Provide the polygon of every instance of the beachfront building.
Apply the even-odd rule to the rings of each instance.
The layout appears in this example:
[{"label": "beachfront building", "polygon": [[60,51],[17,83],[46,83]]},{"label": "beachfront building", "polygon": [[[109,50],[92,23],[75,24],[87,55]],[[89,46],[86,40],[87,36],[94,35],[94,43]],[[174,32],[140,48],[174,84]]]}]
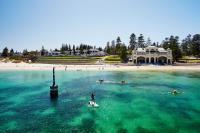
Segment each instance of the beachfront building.
[{"label": "beachfront building", "polygon": [[48,51],[48,56],[62,56],[64,54],[60,54],[62,53],[58,51],[50,51],[49,53]]},{"label": "beachfront building", "polygon": [[48,56],[46,55],[51,56],[65,56],[69,55],[76,56],[104,56],[107,54],[103,51],[101,51],[97,49],[90,49],[88,50],[83,50],[82,52],[79,50],[75,50],[75,52],[72,50],[68,50],[63,52],[57,51],[53,51],[51,50],[46,52],[45,50],[45,56]]},{"label": "beachfront building", "polygon": [[90,49],[88,50],[83,50],[83,55],[88,56],[104,56],[107,54],[103,51],[101,51],[97,49]]},{"label": "beachfront building", "polygon": [[18,52],[17,51],[13,54],[16,56],[22,56],[23,54],[24,53]]},{"label": "beachfront building", "polygon": [[103,51],[101,51],[97,49],[89,49],[90,56],[105,56],[107,54]]},{"label": "beachfront building", "polygon": [[172,64],[172,52],[169,48],[166,50],[163,48],[158,47],[154,46],[149,46],[145,48],[135,48],[137,49],[133,50],[132,54],[132,58],[131,59],[134,64],[141,64],[143,63],[148,64],[152,63],[150,64]]}]

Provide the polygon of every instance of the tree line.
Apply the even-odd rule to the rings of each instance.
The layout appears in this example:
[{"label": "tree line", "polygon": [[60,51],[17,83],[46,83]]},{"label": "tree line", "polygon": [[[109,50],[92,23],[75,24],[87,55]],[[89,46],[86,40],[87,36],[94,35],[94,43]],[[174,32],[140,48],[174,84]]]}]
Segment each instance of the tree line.
[{"label": "tree line", "polygon": [[[166,37],[160,44],[157,42],[152,42],[150,38],[149,38],[145,41],[143,34],[141,34],[137,37],[133,32],[130,36],[129,45],[127,46],[122,42],[120,37],[117,37],[117,39],[107,43],[104,49],[105,52],[111,55],[119,55],[121,59],[122,62],[127,62],[128,60],[128,55],[131,55],[133,50],[137,48],[145,48],[145,47],[153,45],[153,46],[162,47],[166,49],[169,48],[172,50],[172,54],[173,58],[174,61],[178,61],[182,56],[189,56],[200,57],[200,34],[190,35],[190,34],[181,41],[180,41],[178,36],[175,36],[171,35],[170,37]],[[96,49],[96,47],[94,46],[89,45],[85,44],[81,44],[78,46],[67,44],[62,44],[61,48],[59,50],[55,48],[55,51],[59,51],[63,54],[66,50],[72,52],[75,56],[76,51],[79,50],[81,54],[85,53],[83,52],[84,50],[89,51],[90,48]],[[1,56],[4,57],[14,57],[15,53],[13,49],[9,50],[6,46],[2,51]],[[31,56],[29,57],[37,56],[38,54],[38,50],[29,52],[25,48],[22,55],[27,58],[29,54]],[[42,47],[41,51],[40,49],[41,55],[44,55],[45,51],[44,47]],[[101,47],[97,48],[102,51]]]},{"label": "tree line", "polygon": [[110,42],[107,42],[106,47],[104,49],[105,52],[112,55],[119,55],[121,59],[122,62],[127,62],[127,48],[125,44],[123,43],[122,42],[120,37],[117,37],[116,42],[114,39],[111,43],[110,45]]},{"label": "tree line", "polygon": [[[70,44],[62,44],[62,47],[60,48],[60,52],[63,53],[66,51],[72,52],[75,56],[77,50],[79,50],[81,55],[82,54],[84,53],[84,50],[88,52],[86,53],[89,54],[89,50],[92,49],[96,49],[96,47],[97,46],[95,46],[84,44],[81,43],[79,46],[72,45],[72,49]],[[97,48],[99,51],[102,51],[102,48],[100,47]]]},{"label": "tree line", "polygon": [[[71,56],[71,54],[76,55],[76,54],[78,50],[81,55],[84,54],[84,51],[87,51],[87,54],[89,54],[89,50],[92,49],[96,49],[96,47],[96,46],[89,45],[85,44],[82,44],[82,43],[78,46],[67,44],[65,44],[63,43],[60,49],[57,49],[57,48],[53,51],[61,52],[61,54],[66,54],[67,51]],[[43,45],[41,51],[41,56],[44,56],[45,55],[45,51],[46,51]],[[97,48],[99,51],[102,51],[102,48],[100,47]]]},{"label": "tree line", "polygon": [[1,56],[4,57],[9,57],[10,55],[10,57],[14,56],[14,50],[12,49],[9,50],[7,47],[5,47],[2,52]]},{"label": "tree line", "polygon": [[14,51],[11,47],[10,51],[7,47],[5,47],[2,52],[1,55],[1,56],[5,58],[8,57],[11,59],[19,60],[23,60],[25,61],[32,60],[30,61],[35,62],[37,59],[38,55],[39,55],[37,50],[35,51],[30,51],[29,53],[27,49],[24,49],[22,55],[18,54],[18,52],[14,52]]}]

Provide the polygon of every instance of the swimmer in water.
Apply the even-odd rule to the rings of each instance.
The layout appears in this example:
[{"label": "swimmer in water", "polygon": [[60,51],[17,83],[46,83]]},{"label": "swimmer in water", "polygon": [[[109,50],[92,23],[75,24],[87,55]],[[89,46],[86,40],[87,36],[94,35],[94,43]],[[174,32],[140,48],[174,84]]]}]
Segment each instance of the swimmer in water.
[{"label": "swimmer in water", "polygon": [[172,95],[177,95],[181,93],[177,90],[175,89],[174,88],[171,92]]},{"label": "swimmer in water", "polygon": [[124,84],[126,83],[125,80],[122,80],[121,83]]},{"label": "swimmer in water", "polygon": [[100,83],[104,83],[102,82],[105,80],[101,79],[99,81]]}]

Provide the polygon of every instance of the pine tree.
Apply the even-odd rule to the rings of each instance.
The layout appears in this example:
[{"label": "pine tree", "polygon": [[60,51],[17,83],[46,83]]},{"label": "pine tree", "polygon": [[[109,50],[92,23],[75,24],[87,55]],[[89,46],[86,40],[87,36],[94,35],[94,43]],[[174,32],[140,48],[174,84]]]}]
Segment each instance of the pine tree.
[{"label": "pine tree", "polygon": [[192,45],[191,49],[192,55],[199,57],[200,57],[200,34],[195,34],[192,39]]},{"label": "pine tree", "polygon": [[68,48],[69,54],[71,55],[72,50],[71,49],[71,45],[69,43]]},{"label": "pine tree", "polygon": [[81,42],[80,47],[80,54],[81,54],[85,53],[83,52],[84,48],[83,49],[83,44]]},{"label": "pine tree", "polygon": [[111,43],[111,54],[114,55],[116,54],[116,48],[115,41],[114,39]]},{"label": "pine tree", "polygon": [[62,44],[61,48],[60,49],[61,53],[64,54],[65,48],[65,44]]},{"label": "pine tree", "polygon": [[77,54],[76,53],[75,49],[75,45],[73,45],[73,55]]},{"label": "pine tree", "polygon": [[111,54],[110,42],[107,42],[105,49],[105,52],[109,54]]},{"label": "pine tree", "polygon": [[144,48],[144,43],[145,43],[143,34],[140,34],[139,38],[138,36],[138,47],[143,48]]},{"label": "pine tree", "polygon": [[168,49],[166,48],[170,48],[172,51],[173,60],[176,61],[178,61],[179,57],[180,59],[182,55],[181,54],[181,50],[179,44],[179,37],[178,36],[174,37],[175,36],[170,36],[170,38],[165,38],[165,41],[164,39],[162,46],[163,44],[163,48]]},{"label": "pine tree", "polygon": [[25,49],[23,51],[23,56],[27,56],[28,55],[28,51],[29,50]]},{"label": "pine tree", "polygon": [[121,41],[121,40],[119,36],[118,36],[116,40],[117,44],[122,42]]},{"label": "pine tree", "polygon": [[130,50],[134,50],[137,46],[136,47],[137,43],[136,40],[136,36],[133,32],[130,37],[129,48]]},{"label": "pine tree", "polygon": [[43,45],[41,51],[41,56],[44,56],[45,54],[45,50]]},{"label": "pine tree", "polygon": [[125,63],[126,61],[127,63],[127,49],[125,45],[126,44],[123,44],[120,49],[120,56],[121,62]]},{"label": "pine tree", "polygon": [[9,48],[5,47],[2,52],[2,55],[0,56],[4,57],[8,57],[9,56],[8,49]]},{"label": "pine tree", "polygon": [[67,50],[68,52],[68,45],[66,43],[64,48],[66,52]]},{"label": "pine tree", "polygon": [[10,55],[11,57],[14,56],[14,50],[12,48],[10,51]]},{"label": "pine tree", "polygon": [[169,39],[167,36],[164,41],[162,43],[162,47],[165,49],[170,48],[170,44]]},{"label": "pine tree", "polygon": [[98,50],[101,51],[103,50],[102,47],[98,47]]},{"label": "pine tree", "polygon": [[116,42],[116,54],[120,55],[118,54],[120,54],[121,42],[121,41],[120,37],[117,37]]},{"label": "pine tree", "polygon": [[190,33],[186,38],[182,40],[181,47],[181,48],[183,55],[187,56],[190,55],[191,55],[192,47],[192,39]]}]

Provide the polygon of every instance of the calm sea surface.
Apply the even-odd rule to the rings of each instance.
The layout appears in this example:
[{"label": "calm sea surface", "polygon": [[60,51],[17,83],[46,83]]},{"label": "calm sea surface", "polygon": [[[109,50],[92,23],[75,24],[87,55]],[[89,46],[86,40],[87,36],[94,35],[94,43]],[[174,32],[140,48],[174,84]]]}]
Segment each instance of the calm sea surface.
[{"label": "calm sea surface", "polygon": [[[49,95],[49,87],[52,83],[52,71],[10,71],[12,72],[0,71],[0,133],[80,133],[78,132],[86,133],[158,133],[200,133],[200,72],[116,72],[84,71],[56,71],[56,83],[59,87],[59,98],[56,100],[50,100]],[[101,106],[98,108],[91,108],[87,106],[90,96],[93,91],[96,96],[96,102]],[[169,93],[173,87],[183,93],[175,96]],[[100,84],[95,81],[102,79],[111,82]],[[127,84],[119,84],[120,80],[125,80]]]}]

